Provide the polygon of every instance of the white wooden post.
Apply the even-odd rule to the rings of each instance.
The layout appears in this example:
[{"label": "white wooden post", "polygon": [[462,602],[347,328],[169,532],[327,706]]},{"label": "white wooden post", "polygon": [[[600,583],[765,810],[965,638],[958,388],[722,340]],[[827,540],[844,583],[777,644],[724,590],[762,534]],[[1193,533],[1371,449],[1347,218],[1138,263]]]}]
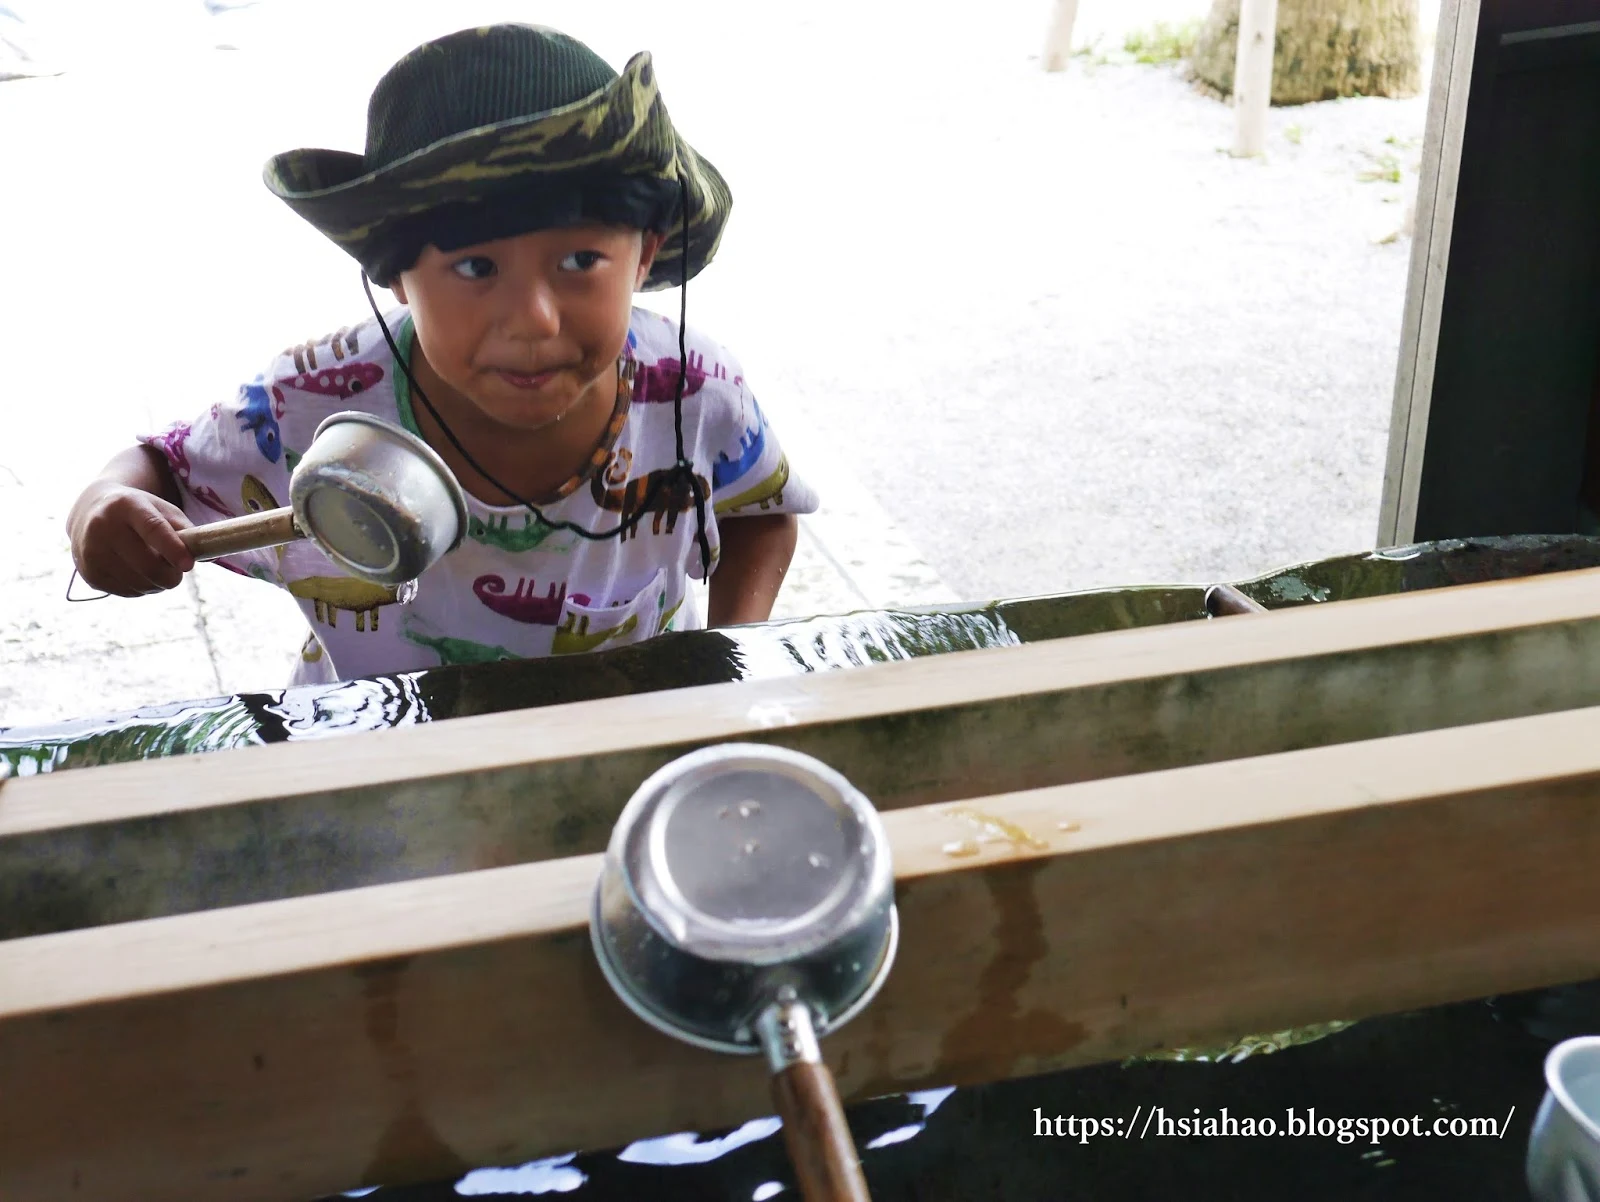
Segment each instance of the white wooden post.
[{"label": "white wooden post", "polygon": [[1234,100],[1237,113],[1236,136],[1232,154],[1244,157],[1261,155],[1265,147],[1266,116],[1270,101],[1275,43],[1277,0],[1241,0],[1234,80]]},{"label": "white wooden post", "polygon": [[1064,69],[1071,54],[1071,42],[1078,4],[1078,0],[1056,0],[1042,58],[1044,70],[1048,72],[1056,72]]}]

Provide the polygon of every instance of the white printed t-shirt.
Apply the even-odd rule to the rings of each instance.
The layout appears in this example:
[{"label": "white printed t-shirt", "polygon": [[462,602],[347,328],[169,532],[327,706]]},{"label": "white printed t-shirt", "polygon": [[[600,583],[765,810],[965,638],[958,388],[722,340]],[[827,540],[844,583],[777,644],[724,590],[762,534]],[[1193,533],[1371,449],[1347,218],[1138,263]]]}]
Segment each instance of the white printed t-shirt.
[{"label": "white printed t-shirt", "polygon": [[[568,654],[616,647],[702,624],[689,593],[689,579],[702,576],[695,507],[679,508],[687,490],[662,488],[653,507],[625,537],[594,541],[539,523],[525,507],[488,505],[468,494],[469,529],[462,543],[421,576],[411,601],[400,603],[395,590],[350,577],[308,540],[218,560],[224,567],[280,585],[296,598],[312,631],[289,683],[317,683],[442,666]],[[139,439],[163,451],[190,520],[202,524],[288,504],[290,474],[325,416],[349,409],[371,414],[415,432],[408,385],[374,319],[358,327],[284,352],[234,398],[194,420]],[[783,451],[730,353],[690,330],[683,410],[684,455],[711,488],[705,529],[715,570],[720,545],[718,523],[744,514],[809,513],[817,509],[816,493],[791,472]],[[597,533],[614,529],[644,494],[651,472],[668,472],[676,462],[673,403],[679,368],[678,326],[663,316],[636,308],[631,317],[616,412],[592,464],[540,511]],[[403,307],[385,316],[402,355],[411,355],[412,325]]]}]

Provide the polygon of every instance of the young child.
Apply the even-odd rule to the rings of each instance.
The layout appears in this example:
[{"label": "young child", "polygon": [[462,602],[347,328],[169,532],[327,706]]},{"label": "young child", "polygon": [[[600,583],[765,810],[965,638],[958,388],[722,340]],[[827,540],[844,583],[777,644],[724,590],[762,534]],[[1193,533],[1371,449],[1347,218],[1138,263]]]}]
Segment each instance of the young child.
[{"label": "young child", "polygon": [[699,624],[688,580],[708,578],[711,626],[766,620],[794,551],[798,514],[816,510],[816,495],[796,477],[735,362],[724,349],[632,304],[633,292],[683,284],[714,257],[732,200],[721,175],[678,137],[660,100],[649,54],[636,55],[619,76],[579,41],[543,27],[500,25],[456,33],[417,48],[388,70],[370,98],[365,155],[304,148],[274,157],[264,171],[268,188],[356,259],[372,282],[391,288],[403,306],[320,340],[283,351],[234,398],[121,452],[77,500],[67,522],[75,563],[87,584],[124,597],[174,588],[195,563],[176,533],[188,526],[287,504],[289,477],[323,417],[355,409],[404,425],[438,451],[469,495],[468,537],[418,580],[413,598],[345,575],[308,540],[218,561],[293,593],[312,627],[291,684],[610,648]]}]

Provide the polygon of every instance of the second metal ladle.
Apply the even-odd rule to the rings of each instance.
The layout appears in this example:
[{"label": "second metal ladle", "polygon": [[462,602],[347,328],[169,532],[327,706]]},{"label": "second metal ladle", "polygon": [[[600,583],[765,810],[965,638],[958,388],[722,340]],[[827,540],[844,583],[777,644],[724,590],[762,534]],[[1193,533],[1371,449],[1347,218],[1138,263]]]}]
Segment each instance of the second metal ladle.
[{"label": "second metal ladle", "polygon": [[349,574],[382,585],[398,585],[414,579],[464,539],[469,521],[465,494],[449,468],[432,448],[406,430],[368,414],[351,411],[332,414],[318,425],[312,443],[290,477],[290,506],[189,528],[178,535],[200,561],[284,544],[307,538]]}]

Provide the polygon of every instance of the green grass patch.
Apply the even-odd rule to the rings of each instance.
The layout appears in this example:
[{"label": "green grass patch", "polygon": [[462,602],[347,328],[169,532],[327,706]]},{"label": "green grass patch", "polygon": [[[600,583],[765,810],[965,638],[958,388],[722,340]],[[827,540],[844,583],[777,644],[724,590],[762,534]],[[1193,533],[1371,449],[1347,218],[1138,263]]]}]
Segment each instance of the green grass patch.
[{"label": "green grass patch", "polygon": [[1165,64],[1185,59],[1192,53],[1201,25],[1200,19],[1176,23],[1158,21],[1146,29],[1131,31],[1124,39],[1123,50],[1136,62],[1144,64]]},{"label": "green grass patch", "polygon": [[1396,156],[1388,153],[1376,154],[1365,152],[1374,163],[1372,168],[1358,173],[1357,179],[1362,182],[1381,182],[1400,183],[1402,174],[1400,162]]},{"label": "green grass patch", "polygon": [[1157,22],[1148,27],[1130,32],[1124,36],[1120,49],[1103,46],[1103,38],[1098,35],[1089,43],[1078,46],[1073,52],[1073,57],[1083,60],[1089,68],[1136,64],[1161,65],[1177,62],[1191,55],[1202,23],[1198,19],[1179,23]]}]

